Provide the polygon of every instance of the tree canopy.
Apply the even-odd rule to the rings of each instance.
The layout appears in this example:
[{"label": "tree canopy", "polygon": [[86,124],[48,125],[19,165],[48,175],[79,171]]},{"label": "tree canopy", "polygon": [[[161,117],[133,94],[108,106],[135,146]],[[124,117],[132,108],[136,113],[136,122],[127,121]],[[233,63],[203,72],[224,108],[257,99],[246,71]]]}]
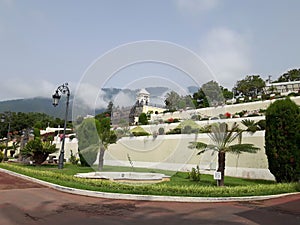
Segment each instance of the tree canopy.
[{"label": "tree canopy", "polygon": [[177,93],[174,91],[170,91],[172,92],[167,93],[165,101],[166,108],[170,111],[175,111],[180,109],[184,109],[188,107],[190,107],[194,108],[194,105],[191,96],[187,95],[185,96],[181,96]]},{"label": "tree canopy", "polygon": [[300,81],[300,69],[294,69],[290,70],[279,77],[275,82],[283,82],[296,81]]},{"label": "tree canopy", "polygon": [[[51,127],[56,127],[60,126],[63,127],[64,123],[63,119],[55,118],[43,113],[32,112],[28,113],[18,112],[19,113],[13,112],[3,112],[5,113],[0,113],[0,118],[4,120],[0,122],[0,137],[6,137],[8,129],[8,123],[10,123],[10,132],[21,135],[23,130],[30,128],[47,129],[45,128],[49,125]],[[68,123],[66,127],[72,127],[72,123]]]},{"label": "tree canopy", "polygon": [[225,88],[221,86],[215,81],[210,81],[206,83],[202,85],[202,86],[198,91],[193,94],[193,101],[196,108],[203,108],[224,103],[226,99],[230,99],[233,97],[233,93],[226,88]]},{"label": "tree canopy", "polygon": [[246,78],[243,79],[236,82],[235,87],[236,94],[242,94],[243,96],[252,97],[256,96],[262,93],[265,86],[265,81],[259,76],[261,75],[247,75]]}]

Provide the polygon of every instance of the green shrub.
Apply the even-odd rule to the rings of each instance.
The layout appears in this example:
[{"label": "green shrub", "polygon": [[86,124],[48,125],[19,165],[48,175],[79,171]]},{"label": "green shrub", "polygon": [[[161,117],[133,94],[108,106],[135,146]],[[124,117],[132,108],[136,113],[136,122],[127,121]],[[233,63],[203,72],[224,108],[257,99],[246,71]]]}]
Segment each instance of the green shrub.
[{"label": "green shrub", "polygon": [[72,165],[77,165],[79,161],[79,159],[77,159],[75,155],[74,155],[72,150],[69,151],[71,151],[71,155],[69,159],[70,163],[74,164]]},{"label": "green shrub", "polygon": [[146,130],[139,126],[138,126],[134,128],[130,131],[131,133],[131,135],[136,136],[147,136],[151,135],[147,132],[146,131]]},{"label": "green shrub", "polygon": [[147,132],[140,131],[142,132],[132,132],[133,135],[137,137],[138,136],[149,136],[149,133]]},{"label": "green shrub", "polygon": [[26,145],[21,151],[22,156],[27,157],[31,157],[34,162],[34,164],[39,165],[40,165],[46,160],[49,155],[50,154],[55,152],[58,150],[55,145],[56,144],[52,144],[49,142],[42,142],[40,138],[35,138],[34,140],[30,140]]},{"label": "green shrub", "polygon": [[181,128],[177,128],[179,127],[169,130],[166,134],[168,135],[169,134],[181,134]]},{"label": "green shrub", "polygon": [[201,117],[200,115],[192,115],[191,118],[191,120],[198,121],[202,118]]},{"label": "green shrub", "polygon": [[267,108],[266,115],[266,131],[265,136],[266,154],[268,158],[269,167],[270,171],[275,177],[277,182],[286,182],[295,181],[299,180],[300,174],[300,127],[300,111],[298,106],[288,98],[284,100],[279,100],[273,103]]},{"label": "green shrub", "polygon": [[158,130],[158,134],[161,135],[163,135],[165,133],[165,129],[162,127],[161,126]]},{"label": "green shrub", "polygon": [[192,170],[193,171],[189,172],[189,178],[190,180],[199,182],[200,180],[201,175],[200,170],[198,165],[196,168],[192,168]]},{"label": "green shrub", "polygon": [[148,118],[146,114],[147,113],[141,113],[138,120],[139,124],[144,125],[148,125]]}]

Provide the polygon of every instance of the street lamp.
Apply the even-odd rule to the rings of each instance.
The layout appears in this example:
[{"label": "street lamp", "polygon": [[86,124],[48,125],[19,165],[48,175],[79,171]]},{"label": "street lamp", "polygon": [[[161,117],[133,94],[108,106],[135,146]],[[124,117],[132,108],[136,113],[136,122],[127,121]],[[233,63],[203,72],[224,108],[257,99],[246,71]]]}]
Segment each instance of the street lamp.
[{"label": "street lamp", "polygon": [[53,100],[53,105],[55,108],[58,104],[62,94],[66,94],[67,96],[66,105],[65,118],[64,123],[64,127],[62,141],[61,149],[59,157],[58,169],[63,169],[64,159],[64,148],[65,142],[66,126],[68,114],[69,103],[70,91],[68,87],[68,83],[66,83],[64,84],[59,86],[55,92],[52,96]]}]

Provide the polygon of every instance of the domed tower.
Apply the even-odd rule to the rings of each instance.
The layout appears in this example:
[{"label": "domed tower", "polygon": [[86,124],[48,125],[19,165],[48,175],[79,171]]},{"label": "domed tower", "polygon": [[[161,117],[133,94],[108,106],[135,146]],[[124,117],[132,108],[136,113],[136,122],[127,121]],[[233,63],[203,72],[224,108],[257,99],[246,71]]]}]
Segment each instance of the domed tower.
[{"label": "domed tower", "polygon": [[150,93],[144,89],[142,89],[138,92],[137,96],[137,100],[138,104],[142,106],[144,105],[148,105],[150,101]]}]

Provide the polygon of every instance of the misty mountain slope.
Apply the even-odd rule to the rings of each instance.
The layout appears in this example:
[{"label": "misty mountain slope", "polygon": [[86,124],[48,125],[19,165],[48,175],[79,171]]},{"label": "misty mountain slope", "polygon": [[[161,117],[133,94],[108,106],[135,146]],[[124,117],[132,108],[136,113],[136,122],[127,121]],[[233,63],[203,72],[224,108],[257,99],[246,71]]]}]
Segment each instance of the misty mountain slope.
[{"label": "misty mountain slope", "polygon": [[[52,99],[50,98],[39,97],[33,98],[12,100],[0,101],[0,113],[5,111],[20,112],[38,112],[45,113],[54,117],[64,118],[65,110],[65,96],[62,97],[59,104],[56,108],[52,104]],[[96,114],[104,111],[109,102],[109,101],[113,101],[116,106],[119,104],[119,106],[130,106],[134,104],[136,100],[136,96],[139,91],[139,89],[132,90],[128,89],[108,88],[102,88],[102,94],[100,97],[99,101],[103,101],[101,105],[106,107],[100,107],[96,109],[91,109],[91,113],[92,112],[96,111]],[[164,100],[165,94],[172,90],[166,87],[148,87],[144,88],[150,93],[150,99],[153,104],[164,105]],[[71,95],[70,99],[69,116],[70,120],[72,116],[72,107],[73,99]],[[191,88],[194,90],[196,88]]]}]

